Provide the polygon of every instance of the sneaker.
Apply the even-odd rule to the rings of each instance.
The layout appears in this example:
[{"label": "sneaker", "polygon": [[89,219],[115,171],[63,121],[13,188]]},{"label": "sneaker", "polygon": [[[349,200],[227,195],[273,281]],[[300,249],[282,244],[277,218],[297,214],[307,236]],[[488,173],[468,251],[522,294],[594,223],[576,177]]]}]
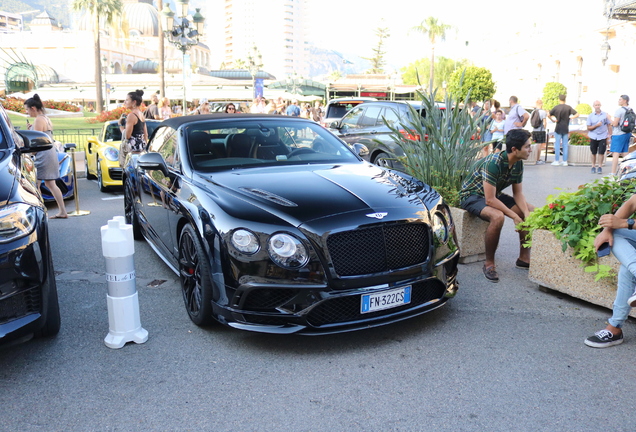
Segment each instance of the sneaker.
[{"label": "sneaker", "polygon": [[568,166],[568,165],[567,161],[563,161],[561,164],[561,166]]},{"label": "sneaker", "polygon": [[602,167],[598,167],[597,170],[597,174],[602,174]]},{"label": "sneaker", "polygon": [[530,265],[530,264],[519,259],[517,259],[516,262],[516,267],[522,269],[529,269]]},{"label": "sneaker", "polygon": [[592,336],[586,339],[584,343],[588,346],[598,348],[604,348],[620,344],[623,342],[623,337],[622,332],[616,336],[608,330],[604,329],[597,332]]},{"label": "sneaker", "polygon": [[499,282],[499,278],[494,265],[488,267],[484,264],[483,268],[483,272],[487,280],[491,282],[495,283]]},{"label": "sneaker", "polygon": [[555,160],[551,165],[554,166],[558,166],[562,164],[560,162]]},{"label": "sneaker", "polygon": [[597,173],[597,171],[596,167],[592,167],[591,169],[591,173],[593,174]]},{"label": "sneaker", "polygon": [[636,307],[636,290],[635,290],[631,297],[628,300],[628,304],[632,307]]}]

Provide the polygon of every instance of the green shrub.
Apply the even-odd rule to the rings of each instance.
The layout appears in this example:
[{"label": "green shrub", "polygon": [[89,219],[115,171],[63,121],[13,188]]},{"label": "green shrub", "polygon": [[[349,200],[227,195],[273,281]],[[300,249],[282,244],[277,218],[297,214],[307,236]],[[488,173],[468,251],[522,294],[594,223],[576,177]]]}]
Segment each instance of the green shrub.
[{"label": "green shrub", "polygon": [[548,111],[555,107],[559,102],[558,98],[561,93],[567,95],[567,88],[563,84],[555,82],[548,82],[544,87],[542,101],[543,99],[543,108]]},{"label": "green shrub", "polygon": [[[423,119],[418,112],[409,106],[411,118],[416,120],[397,125],[386,124],[392,131],[391,138],[403,149],[405,156],[400,159],[407,173],[431,186],[441,194],[450,206],[459,206],[459,193],[462,183],[485,144],[481,142],[478,132],[479,118],[473,118],[468,109],[452,108],[460,106],[457,99],[449,93],[444,98],[446,109],[439,109],[435,103],[437,91],[426,94],[418,92],[427,115]],[[470,96],[470,91],[463,102],[466,107]],[[410,134],[399,133],[400,129],[411,131]]]},{"label": "green shrub", "polygon": [[636,178],[618,182],[611,177],[605,177],[582,186],[575,192],[562,192],[557,197],[550,195],[547,199],[548,204],[540,208],[536,208],[523,222],[517,225],[517,229],[532,232],[537,229],[544,229],[553,232],[557,239],[562,242],[563,252],[569,246],[573,248],[576,258],[581,260],[586,266],[586,272],[598,272],[596,279],[611,275],[609,266],[598,266],[594,240],[602,228],[598,223],[600,216],[610,213],[614,213],[625,201],[631,197],[636,186]]},{"label": "green shrub", "polygon": [[592,108],[589,104],[583,103],[581,103],[577,105],[575,109],[577,112],[578,113],[582,115],[588,115],[592,113]]},{"label": "green shrub", "polygon": [[582,133],[574,132],[569,135],[569,139],[568,143],[569,145],[578,146],[589,146],[590,142],[590,140],[588,136]]}]

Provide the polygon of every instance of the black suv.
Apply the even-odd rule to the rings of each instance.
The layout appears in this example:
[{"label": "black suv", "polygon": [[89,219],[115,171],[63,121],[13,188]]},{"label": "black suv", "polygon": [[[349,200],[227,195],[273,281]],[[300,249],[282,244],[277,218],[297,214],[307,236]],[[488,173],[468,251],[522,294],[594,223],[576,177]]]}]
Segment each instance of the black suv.
[{"label": "black suv", "polygon": [[4,109],[0,105],[0,342],[32,334],[36,336],[51,336],[58,333],[60,326],[60,318],[55,278],[48,235],[48,225],[47,212],[36,184],[34,163],[28,154],[49,149],[54,145],[45,133],[34,131],[15,131]]},{"label": "black suv", "polygon": [[[399,129],[402,134],[411,134],[412,132],[401,128],[400,124],[409,125],[412,121],[409,105],[413,107],[423,118],[427,114],[420,101],[375,101],[363,103],[353,108],[339,121],[328,125],[331,131],[348,144],[352,146],[357,143],[365,145],[369,150],[369,155],[364,157],[371,162],[382,167],[401,169],[403,165],[395,158],[405,154],[397,143],[390,137],[391,131],[384,121]],[[437,104],[439,109],[445,109],[444,104]]]}]

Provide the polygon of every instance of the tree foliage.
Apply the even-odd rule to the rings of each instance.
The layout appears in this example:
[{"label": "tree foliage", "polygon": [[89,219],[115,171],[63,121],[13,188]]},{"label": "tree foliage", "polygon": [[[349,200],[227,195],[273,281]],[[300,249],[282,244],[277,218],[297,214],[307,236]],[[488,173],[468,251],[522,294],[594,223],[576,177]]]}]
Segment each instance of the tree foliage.
[{"label": "tree foliage", "polygon": [[377,28],[375,33],[378,38],[378,42],[375,48],[372,49],[373,57],[362,57],[363,59],[367,60],[371,63],[371,67],[366,73],[373,74],[380,74],[384,73],[384,67],[385,63],[384,56],[386,53],[383,49],[384,44],[384,40],[390,37],[389,28]]},{"label": "tree foliage", "polygon": [[94,42],[94,60],[96,91],[96,111],[101,114],[103,108],[102,81],[101,47],[100,40],[100,19],[105,21],[105,25],[113,26],[121,16],[123,11],[123,5],[122,0],[73,0],[72,8],[77,11],[84,11],[91,17]]},{"label": "tree foliage", "polygon": [[434,67],[435,59],[434,51],[436,43],[438,39],[445,41],[446,31],[452,28],[452,26],[441,22],[435,17],[430,16],[424,20],[417,26],[412,27],[411,30],[422,34],[428,37],[431,45],[431,49],[429,81],[429,92],[434,91],[434,74],[435,76]]},{"label": "tree foliage", "polygon": [[[418,78],[423,83],[430,82],[430,59],[426,58],[422,58],[401,69],[403,83],[409,85],[419,85]],[[439,89],[444,87],[444,82],[448,82],[451,75],[456,69],[466,66],[467,60],[455,60],[439,56],[434,64],[434,89]]]},{"label": "tree foliage", "polygon": [[544,104],[543,106],[545,110],[549,111],[557,105],[558,105],[559,101],[558,97],[562,94],[567,95],[567,88],[563,84],[556,82],[549,82],[544,86],[542,99]]},{"label": "tree foliage", "polygon": [[448,91],[453,94],[460,100],[465,99],[470,92],[470,99],[476,101],[483,101],[491,98],[495,93],[496,87],[492,77],[492,73],[486,68],[474,66],[468,66],[468,67],[456,69],[450,76],[448,84]]},{"label": "tree foliage", "polygon": [[588,115],[592,113],[592,108],[589,104],[585,103],[579,103],[575,108],[575,109],[579,114],[584,115]]}]

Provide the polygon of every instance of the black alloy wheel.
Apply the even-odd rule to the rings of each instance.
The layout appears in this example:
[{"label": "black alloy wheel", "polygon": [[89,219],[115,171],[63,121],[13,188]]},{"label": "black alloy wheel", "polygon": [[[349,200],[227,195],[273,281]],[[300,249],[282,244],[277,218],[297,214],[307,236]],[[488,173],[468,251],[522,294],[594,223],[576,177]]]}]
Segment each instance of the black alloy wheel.
[{"label": "black alloy wheel", "polygon": [[386,168],[391,169],[395,168],[394,167],[393,161],[387,153],[381,152],[376,157],[373,162],[375,165]]},{"label": "black alloy wheel", "polygon": [[205,253],[196,231],[189,223],[183,229],[179,245],[179,271],[184,302],[188,314],[190,318],[196,325],[201,326],[210,325],[213,321],[211,300],[212,302],[212,291],[211,274],[208,261],[206,258]]},{"label": "black alloy wheel", "polygon": [[124,180],[124,209],[125,219],[126,223],[132,225],[133,232],[133,236],[135,240],[142,240],[143,236],[139,222],[135,212],[134,205],[134,195],[132,191],[132,187],[129,182]]}]

